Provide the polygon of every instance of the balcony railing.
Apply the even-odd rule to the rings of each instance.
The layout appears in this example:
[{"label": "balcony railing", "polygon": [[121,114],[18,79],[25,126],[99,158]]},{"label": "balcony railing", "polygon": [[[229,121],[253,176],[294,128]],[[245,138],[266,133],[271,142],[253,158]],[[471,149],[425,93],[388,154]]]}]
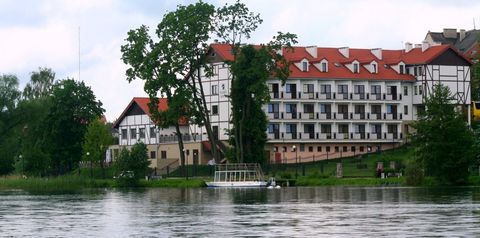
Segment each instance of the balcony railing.
[{"label": "balcony railing", "polygon": [[352,138],[355,140],[361,139],[365,139],[366,138],[365,134],[366,136],[365,132],[361,132],[357,133],[353,133]]},{"label": "balcony railing", "polygon": [[286,112],[288,113],[281,113],[284,115],[283,119],[297,119],[297,113],[290,113]]},{"label": "balcony railing", "polygon": [[332,93],[320,93],[318,97],[319,99],[323,100],[327,100],[332,99]]},{"label": "balcony railing", "polygon": [[319,135],[319,139],[324,140],[328,139],[332,139],[332,133],[320,133]]},{"label": "balcony railing", "polygon": [[267,134],[267,138],[271,140],[274,139],[280,139],[280,133],[278,132],[274,132],[276,133],[269,133]]},{"label": "balcony railing", "polygon": [[274,112],[272,113],[268,113],[268,119],[280,119],[280,113],[278,112]]},{"label": "balcony railing", "polygon": [[313,92],[305,92],[301,94],[301,99],[315,99],[315,93]]},{"label": "balcony railing", "polygon": [[369,95],[370,100],[382,100],[382,94],[376,94],[370,93],[370,97]]},{"label": "balcony railing", "polygon": [[278,92],[270,92],[270,98],[273,99],[279,99],[280,97],[280,93]]},{"label": "balcony railing", "polygon": [[344,120],[349,119],[348,116],[348,112],[346,113],[337,113],[336,119]]},{"label": "balcony railing", "polygon": [[332,114],[330,113],[319,113],[318,115],[318,119],[323,120],[328,120],[332,118]]},{"label": "balcony railing", "polygon": [[307,133],[303,132],[305,133],[300,133],[301,140],[302,139],[315,139],[315,134],[314,132],[310,133]]},{"label": "balcony railing", "polygon": [[302,118],[300,119],[315,119],[315,113],[311,112],[313,113],[301,113],[300,117]]},{"label": "balcony railing", "polygon": [[361,120],[365,119],[365,113],[354,113],[353,115],[353,119],[357,120]]},{"label": "balcony railing", "polygon": [[355,100],[364,100],[366,99],[366,95],[365,93],[355,94],[355,92],[352,96],[352,99]]}]

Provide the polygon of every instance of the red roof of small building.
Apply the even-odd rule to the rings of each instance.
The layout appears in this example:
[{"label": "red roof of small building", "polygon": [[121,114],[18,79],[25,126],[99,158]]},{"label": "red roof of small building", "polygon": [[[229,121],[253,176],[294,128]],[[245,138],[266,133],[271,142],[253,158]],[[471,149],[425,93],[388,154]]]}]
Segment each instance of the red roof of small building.
[{"label": "red roof of small building", "polygon": [[[450,49],[469,62],[471,62],[449,45],[439,45],[437,46],[431,46],[426,50],[422,52],[422,48],[415,48],[408,52],[404,50],[382,50],[382,59],[378,59],[372,52],[371,49],[349,49],[349,57],[344,57],[340,52],[338,48],[333,48],[317,47],[317,57],[313,57],[307,52],[305,47],[296,46],[291,49],[283,48],[283,54],[286,59],[291,62],[299,62],[305,58],[311,63],[317,63],[324,59],[328,61],[328,72],[321,72],[315,66],[311,65],[308,71],[303,71],[291,63],[290,70],[290,78],[317,78],[340,79],[355,79],[378,80],[414,80],[415,76],[407,74],[399,74],[389,66],[402,62],[406,64],[427,64],[444,52]],[[220,58],[224,60],[233,60],[229,44],[212,44],[211,46]],[[354,73],[345,66],[356,60],[361,63],[361,65],[359,73]],[[365,68],[365,64],[374,61],[378,64],[377,73],[371,73]]]},{"label": "red roof of small building", "polygon": [[[148,105],[150,101],[151,100],[147,97],[134,97],[128,105],[124,110],[121,115],[115,122],[113,125],[114,129],[118,127],[120,122],[122,121],[128,111],[132,106],[135,102],[149,117],[151,117],[151,113]],[[160,111],[164,111],[168,109],[168,100],[165,98],[159,98],[158,106],[158,110]],[[179,119],[180,126],[181,125],[186,125],[188,124],[187,120],[182,118],[183,119]]]}]

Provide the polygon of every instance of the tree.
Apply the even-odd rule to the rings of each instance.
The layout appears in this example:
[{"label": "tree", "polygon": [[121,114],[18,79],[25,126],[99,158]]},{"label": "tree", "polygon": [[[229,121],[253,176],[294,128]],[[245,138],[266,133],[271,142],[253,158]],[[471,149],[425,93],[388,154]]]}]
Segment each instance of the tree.
[{"label": "tree", "polygon": [[[145,91],[149,94],[151,102],[150,107],[154,121],[161,127],[175,126],[179,143],[179,151],[183,151],[183,139],[180,130],[178,120],[182,118],[187,118],[198,124],[205,124],[210,141],[214,139],[211,129],[205,104],[200,101],[198,95],[198,89],[195,84],[193,74],[205,64],[207,43],[211,26],[211,20],[214,10],[214,6],[201,2],[185,6],[178,6],[177,10],[166,14],[156,29],[157,42],[153,42],[148,33],[148,27],[142,26],[138,29],[129,31],[126,45],[122,45],[122,60],[131,67],[127,71],[127,80],[131,81],[137,78],[145,80]],[[159,112],[156,104],[158,92],[168,99],[169,109],[163,112]],[[185,162],[185,155],[180,153],[182,167]],[[178,80],[177,75],[181,75],[183,77]],[[204,98],[203,91],[200,87],[200,91]],[[215,157],[216,146],[213,149]]]},{"label": "tree", "polygon": [[[83,151],[82,160],[90,162],[91,164],[95,163],[100,164],[102,171],[102,178],[105,178],[104,161],[107,149],[109,145],[113,143],[113,137],[109,127],[103,122],[99,119],[96,119],[89,124],[87,128],[85,133],[83,147],[82,146]],[[91,172],[91,177],[93,177],[92,170]]]},{"label": "tree", "polygon": [[25,99],[30,100],[48,96],[51,92],[54,84],[55,78],[55,73],[52,69],[39,67],[38,71],[31,72],[31,79],[29,83],[25,87],[23,92],[23,96]]},{"label": "tree", "polygon": [[115,166],[119,180],[122,185],[136,185],[139,179],[145,176],[149,170],[149,166],[150,162],[148,159],[147,148],[145,144],[141,143],[136,143],[132,148],[130,152],[125,148],[121,150],[119,156],[115,162]]},{"label": "tree", "polygon": [[413,141],[416,151],[416,157],[417,165],[424,168],[425,174],[437,178],[440,183],[457,184],[461,184],[466,182],[468,177],[468,168],[474,160],[473,153],[473,134],[463,119],[462,115],[456,111],[451,94],[448,87],[441,85],[435,85],[432,93],[428,96],[425,103],[425,110],[420,112],[418,121],[413,125],[417,132],[413,136]]},{"label": "tree", "polygon": [[90,87],[86,86],[83,82],[78,82],[71,79],[66,79],[58,82],[54,85],[51,98],[51,107],[46,117],[44,126],[45,130],[46,147],[46,151],[50,156],[52,162],[51,167],[51,172],[55,174],[62,174],[73,170],[81,159],[84,136],[88,124],[101,116],[104,111],[101,101],[97,101],[95,96]]},{"label": "tree", "polygon": [[16,117],[16,109],[20,96],[20,92],[18,89],[18,78],[14,75],[0,75],[0,147],[0,174],[7,174],[14,170],[13,163],[17,155],[18,157],[18,129],[19,121]]}]

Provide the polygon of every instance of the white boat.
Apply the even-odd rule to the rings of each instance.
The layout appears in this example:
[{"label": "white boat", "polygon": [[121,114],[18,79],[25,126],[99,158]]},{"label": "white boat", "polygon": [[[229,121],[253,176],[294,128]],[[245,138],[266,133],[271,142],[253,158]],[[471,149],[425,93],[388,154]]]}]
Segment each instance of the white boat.
[{"label": "white boat", "polygon": [[215,169],[214,180],[213,182],[206,182],[208,187],[266,187],[268,183],[264,179],[263,173],[260,166],[258,164],[250,163],[240,163],[238,164],[226,164],[216,165]]}]

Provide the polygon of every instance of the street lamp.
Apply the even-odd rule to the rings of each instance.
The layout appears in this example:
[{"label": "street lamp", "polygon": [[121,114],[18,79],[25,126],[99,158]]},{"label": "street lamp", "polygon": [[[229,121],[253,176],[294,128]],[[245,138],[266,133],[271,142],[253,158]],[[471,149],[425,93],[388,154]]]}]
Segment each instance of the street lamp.
[{"label": "street lamp", "polygon": [[298,176],[298,152],[296,148],[296,145],[292,145],[292,152],[295,152],[296,154],[295,160],[296,162],[295,175],[296,180]]},{"label": "street lamp", "polygon": [[92,162],[89,157],[90,153],[88,152],[86,152],[87,160],[88,162],[89,160],[90,166],[90,173],[92,179],[93,177],[93,167]]},{"label": "street lamp", "polygon": [[25,171],[24,170],[24,160],[22,155],[20,153],[19,157],[22,162],[22,173],[23,175]]}]

